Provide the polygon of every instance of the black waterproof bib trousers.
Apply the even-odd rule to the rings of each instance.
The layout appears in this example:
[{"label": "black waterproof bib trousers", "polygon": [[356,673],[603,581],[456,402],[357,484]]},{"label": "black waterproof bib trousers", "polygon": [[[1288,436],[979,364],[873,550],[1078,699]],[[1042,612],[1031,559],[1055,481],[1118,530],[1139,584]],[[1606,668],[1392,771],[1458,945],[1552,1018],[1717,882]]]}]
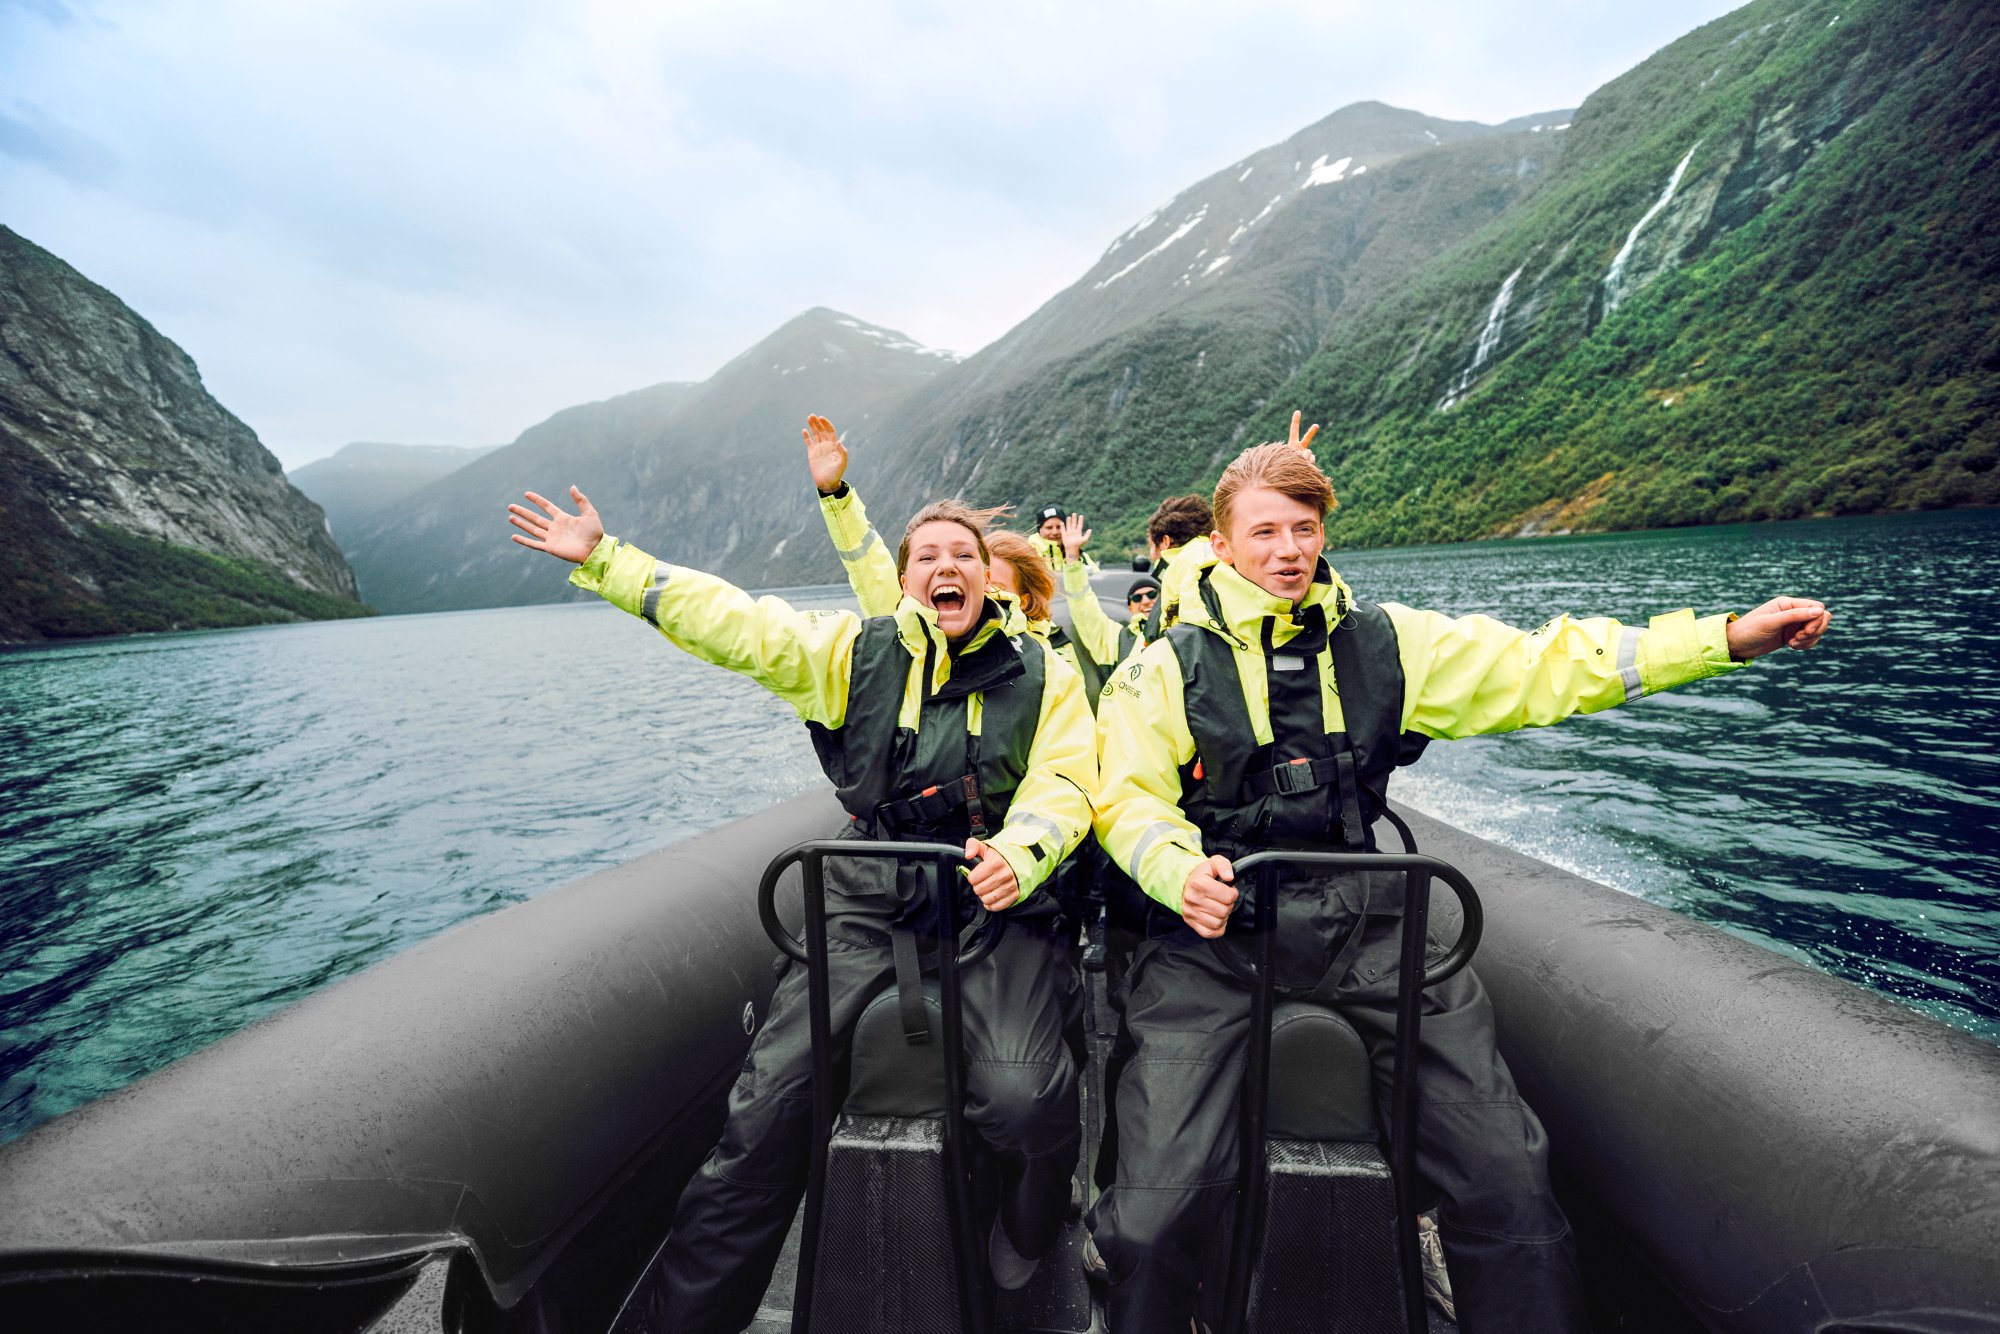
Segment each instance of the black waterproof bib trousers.
[{"label": "black waterproof bib trousers", "polygon": [[[1136,956],[1125,1019],[1131,1048],[1116,1089],[1116,1177],[1092,1214],[1093,1233],[1111,1273],[1110,1328],[1117,1334],[1182,1334],[1197,1306],[1197,1284],[1224,1271],[1215,1247],[1227,1230],[1236,1182],[1239,1102],[1251,1014],[1249,991],[1217,953],[1248,948],[1238,941],[1207,942],[1162,908]],[[1378,607],[1347,607],[1329,645],[1347,731],[1325,734],[1320,689],[1324,622],[1271,652],[1272,622],[1263,631],[1274,743],[1257,748],[1230,647],[1219,635],[1188,625],[1170,632],[1183,673],[1188,721],[1202,767],[1183,774],[1183,809],[1203,831],[1205,851],[1237,857],[1271,845],[1372,851],[1372,822],[1390,770],[1409,753],[1398,732],[1403,684],[1393,625]],[[1546,1334],[1588,1330],[1569,1230],[1549,1188],[1543,1127],[1521,1099],[1496,1047],[1491,1004],[1471,968],[1426,993],[1417,1073],[1422,1101],[1416,1155],[1422,1190],[1435,1196],[1462,1329]],[[1330,1004],[1353,1024],[1369,1049],[1384,1122],[1393,1060],[1401,877],[1287,877],[1279,902],[1275,973],[1282,988]]]},{"label": "black waterproof bib trousers", "polygon": [[[852,819],[843,836],[963,843],[975,817],[997,832],[1026,765],[1040,713],[1045,667],[1037,646],[994,634],[981,648],[958,658],[946,689],[926,698],[916,731],[896,726],[909,662],[892,617],[870,620],[855,646],[847,721],[840,730],[812,729],[820,759]],[[681,1196],[670,1236],[635,1306],[641,1326],[657,1334],[738,1334],[754,1320],[804,1189],[812,1134],[811,1061],[806,968],[786,962],[770,1009],[732,1089],[723,1136]],[[1018,1254],[1039,1257],[1058,1239],[1079,1149],[1078,1073],[1063,1034],[1079,1004],[1078,982],[1055,928],[1061,917],[1044,894],[1008,911],[1008,929],[992,955],[962,973],[967,1125],[996,1162],[1000,1179],[999,1218]],[[830,1011],[834,1069],[844,1080],[851,1036],[861,1011],[895,974],[891,937],[906,916],[904,884],[889,863],[834,861],[827,863]],[[981,736],[971,738],[967,711],[975,692],[984,704]],[[969,817],[963,797],[967,777],[976,778],[978,811]]]}]

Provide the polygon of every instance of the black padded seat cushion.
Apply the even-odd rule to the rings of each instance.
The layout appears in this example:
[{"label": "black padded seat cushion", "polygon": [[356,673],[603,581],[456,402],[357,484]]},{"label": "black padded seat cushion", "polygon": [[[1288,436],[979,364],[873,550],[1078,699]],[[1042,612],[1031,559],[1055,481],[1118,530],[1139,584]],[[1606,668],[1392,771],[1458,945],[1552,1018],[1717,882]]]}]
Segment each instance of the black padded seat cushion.
[{"label": "black padded seat cushion", "polygon": [[905,1040],[897,991],[893,983],[865,1007],[854,1032],[849,1089],[843,1108],[850,1116],[942,1118],[945,1101],[940,1004],[935,983],[927,979],[923,987],[930,1042],[913,1045]]},{"label": "black padded seat cushion", "polygon": [[1279,1000],[1273,1010],[1267,1135],[1272,1140],[1375,1142],[1379,1137],[1373,1103],[1371,1067],[1366,1050],[1356,1031],[1333,1010],[1306,1002]]}]

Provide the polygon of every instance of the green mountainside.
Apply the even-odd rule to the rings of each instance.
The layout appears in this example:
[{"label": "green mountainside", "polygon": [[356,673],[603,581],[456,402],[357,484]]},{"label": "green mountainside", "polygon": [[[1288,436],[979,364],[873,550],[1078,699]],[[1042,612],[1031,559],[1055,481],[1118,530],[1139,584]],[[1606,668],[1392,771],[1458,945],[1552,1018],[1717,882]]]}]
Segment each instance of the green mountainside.
[{"label": "green mountainside", "polygon": [[[1280,438],[1292,407],[1326,424],[1318,450],[1342,497],[1333,538],[1343,545],[1403,543],[2000,503],[2000,171],[2000,6],[1881,0],[1836,4],[1762,0],[1687,36],[1593,95],[1578,112],[1554,166],[1514,205],[1395,287],[1334,312],[1315,352],[1239,427],[1241,440]],[[1163,438],[1200,410],[1169,388],[1149,404],[1136,392],[1099,444],[1107,469],[1153,466]],[[1134,536],[1145,500],[1088,476],[1066,495],[1120,539]],[[1226,421],[1202,421],[1207,440],[1220,440]]]},{"label": "green mountainside", "polygon": [[1370,102],[1343,109],[1290,139],[1210,175],[1113,244],[1096,266],[1018,327],[885,417],[875,434],[881,453],[856,452],[855,483],[894,512],[907,512],[936,494],[954,492],[1027,510],[1049,499],[1085,509],[1103,542],[1136,537],[1157,499],[1205,481],[1243,444],[1250,420],[1293,378],[1347,311],[1381,297],[1528,198],[1562,150],[1564,111],[1506,128],[1447,122]]}]

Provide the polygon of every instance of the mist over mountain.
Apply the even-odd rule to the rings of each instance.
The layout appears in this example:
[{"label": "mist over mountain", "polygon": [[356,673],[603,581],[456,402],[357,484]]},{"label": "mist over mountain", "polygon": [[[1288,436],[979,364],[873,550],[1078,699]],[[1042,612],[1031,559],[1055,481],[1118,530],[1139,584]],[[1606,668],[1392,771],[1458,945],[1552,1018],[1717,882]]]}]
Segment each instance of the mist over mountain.
[{"label": "mist over mountain", "polygon": [[509,542],[504,509],[528,488],[568,505],[567,486],[576,485],[588,495],[617,535],[640,542],[660,557],[714,570],[754,586],[838,577],[805,465],[800,432],[809,411],[831,414],[859,443],[888,408],[954,366],[956,358],[838,312],[817,308],[795,318],[699,384],[671,383],[567,410],[381,513],[349,550],[365,596],[387,611],[424,611],[556,601],[573,595],[554,561]]},{"label": "mist over mountain", "polygon": [[500,446],[465,447],[356,442],[343,447],[333,455],[299,467],[288,474],[290,484],[321,506],[336,540],[350,544],[373,516],[423,487]]},{"label": "mist over mountain", "polygon": [[113,295],[43,248],[0,226],[0,497],[0,518],[8,537],[0,549],[0,642],[358,615],[354,580],[317,506],[286,483],[278,463],[252,431],[207,393],[191,358]]}]

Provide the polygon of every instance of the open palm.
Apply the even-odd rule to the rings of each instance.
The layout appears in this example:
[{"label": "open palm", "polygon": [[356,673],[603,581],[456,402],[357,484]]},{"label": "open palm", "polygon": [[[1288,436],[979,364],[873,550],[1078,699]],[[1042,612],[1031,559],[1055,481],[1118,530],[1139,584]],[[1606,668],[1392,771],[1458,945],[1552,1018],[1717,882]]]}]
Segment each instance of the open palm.
[{"label": "open palm", "polygon": [[534,491],[525,492],[525,498],[543,512],[537,513],[518,504],[508,505],[509,521],[524,532],[511,535],[512,541],[579,565],[588,558],[604,535],[604,527],[594,506],[578,488],[571,486],[569,495],[579,505],[579,512],[572,515]]},{"label": "open palm", "polygon": [[844,442],[828,419],[815,415],[809,415],[806,429],[801,433],[806,443],[810,471],[817,489],[824,494],[830,494],[839,489],[849,457]]}]

